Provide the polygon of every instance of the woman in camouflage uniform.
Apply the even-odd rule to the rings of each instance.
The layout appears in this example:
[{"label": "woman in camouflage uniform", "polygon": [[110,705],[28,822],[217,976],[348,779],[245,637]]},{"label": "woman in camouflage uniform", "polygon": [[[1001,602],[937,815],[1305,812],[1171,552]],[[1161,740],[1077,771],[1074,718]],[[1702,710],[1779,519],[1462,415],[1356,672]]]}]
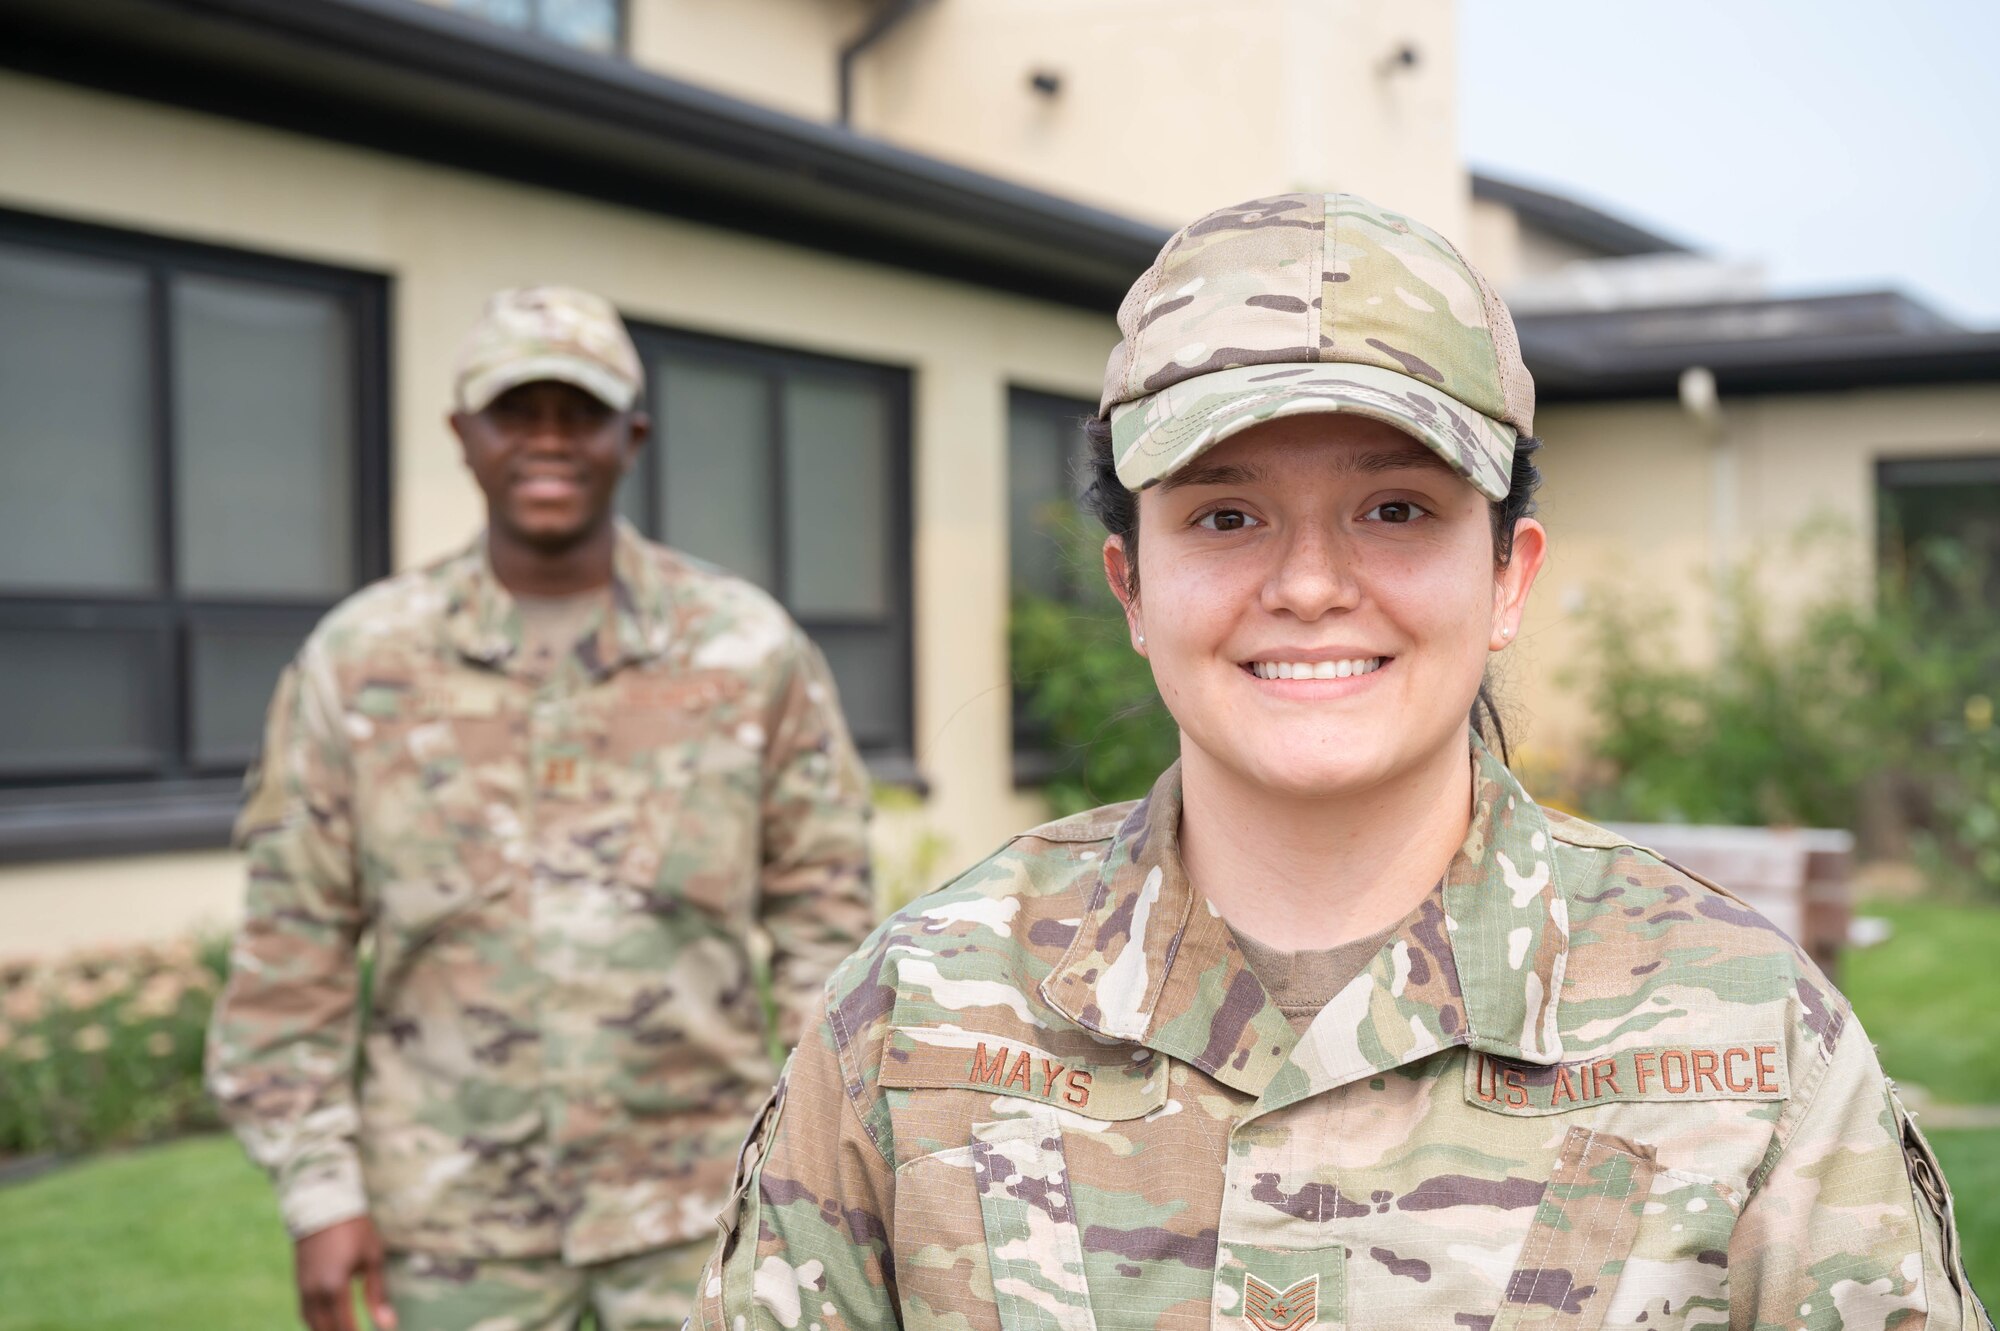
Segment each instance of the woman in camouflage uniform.
[{"label": "woman in camouflage uniform", "polygon": [[1477,734],[1486,658],[1511,644],[1547,543],[1533,514],[1533,393],[1504,305],[1445,239],[1418,223],[1351,196],[1285,195],[1218,211],[1177,234],[1125,300],[1097,423],[1092,505],[1106,522],[1105,569],[1182,736],[1182,757],[1145,799],[1042,826],[885,923],[828,984],[826,1004],[746,1146],[695,1324],[722,1331],[870,1328],[1403,1327],[1961,1327],[1983,1322],[1956,1255],[1948,1192],[1844,1000],[1790,942],[1740,902],[1610,832],[1537,807]]}]

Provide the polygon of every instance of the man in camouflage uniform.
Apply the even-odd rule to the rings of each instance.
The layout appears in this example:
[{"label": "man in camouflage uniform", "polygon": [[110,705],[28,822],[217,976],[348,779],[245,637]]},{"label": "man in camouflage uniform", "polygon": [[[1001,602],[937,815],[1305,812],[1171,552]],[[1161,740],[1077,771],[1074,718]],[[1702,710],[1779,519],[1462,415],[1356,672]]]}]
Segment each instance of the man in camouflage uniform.
[{"label": "man in camouflage uniform", "polygon": [[[489,530],[465,552],[366,589],[328,615],[281,678],[238,836],[250,863],[248,909],[210,1041],[210,1086],[251,1154],[271,1172],[297,1249],[302,1312],[315,1331],[352,1326],[350,1284],[358,1278],[377,1324],[504,1331],[574,1326],[587,1305],[606,1329],[678,1326],[748,1119],[773,1078],[770,1044],[795,1038],[829,971],[867,929],[871,908],[864,839],[867,789],[821,656],[776,603],[748,583],[644,540],[611,516],[616,486],[646,435],[638,356],[612,307],[587,293],[544,287],[496,295],[462,352],[453,425],[488,503]],[[779,1029],[769,1030],[749,948],[754,934],[768,937]]]},{"label": "man in camouflage uniform", "polygon": [[[1268,947],[1238,934],[1185,869],[1180,764],[1140,800],[1042,826],[885,923],[827,984],[823,1016],[800,1044],[748,1144],[693,1324],[705,1331],[856,1331],[860,1328],[1393,1328],[1968,1327],[1987,1325],[1957,1255],[1949,1191],[1845,1001],[1792,943],[1738,900],[1613,833],[1539,807],[1474,737],[1469,831],[1441,878],[1403,919],[1349,957],[1289,954],[1331,982],[1308,1001]],[[1224,428],[1299,407],[1287,382],[1420,437],[1490,499],[1506,494],[1515,436],[1531,431],[1532,395],[1497,298],[1434,231],[1350,196],[1293,195],[1222,210],[1175,237],[1126,302],[1105,389],[1119,480],[1135,491],[1186,463]]]}]

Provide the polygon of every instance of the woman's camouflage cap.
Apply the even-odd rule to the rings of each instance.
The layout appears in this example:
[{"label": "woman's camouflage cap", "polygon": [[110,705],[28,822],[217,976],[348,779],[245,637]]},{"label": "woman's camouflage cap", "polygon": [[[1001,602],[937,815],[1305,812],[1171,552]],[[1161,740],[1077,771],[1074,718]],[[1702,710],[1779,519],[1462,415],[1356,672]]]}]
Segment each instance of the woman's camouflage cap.
[{"label": "woman's camouflage cap", "polygon": [[1134,491],[1156,482],[1223,440],[1265,419],[1293,413],[1348,412],[1380,420],[1419,438],[1490,499],[1504,498],[1510,486],[1515,439],[1532,432],[1534,385],[1522,361],[1511,316],[1493,288],[1448,241],[1425,225],[1351,194],[1283,194],[1216,210],[1175,234],[1125,298],[1118,319],[1122,339],[1110,355],[1099,413],[1111,426],[1118,478]]},{"label": "woman's camouflage cap", "polygon": [[458,410],[477,413],[510,388],[529,382],[549,380],[572,384],[617,411],[629,410],[639,394],[644,376],[636,349],[620,316],[608,300],[592,293],[559,285],[502,290],[489,297],[482,316],[461,345],[455,377],[455,397]]}]

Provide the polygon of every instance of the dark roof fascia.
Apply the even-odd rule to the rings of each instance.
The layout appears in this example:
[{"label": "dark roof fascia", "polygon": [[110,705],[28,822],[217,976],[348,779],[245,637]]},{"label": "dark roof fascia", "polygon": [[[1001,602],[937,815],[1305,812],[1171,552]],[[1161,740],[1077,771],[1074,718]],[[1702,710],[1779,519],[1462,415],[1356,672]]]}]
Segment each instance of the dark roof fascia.
[{"label": "dark roof fascia", "polygon": [[0,0],[10,37],[0,44],[0,66],[586,196],[822,250],[1109,313],[1168,237],[1162,228],[971,171],[844,130],[772,111],[610,58],[583,52],[415,0],[90,0]]},{"label": "dark roof fascia", "polygon": [[1524,359],[1536,382],[1538,403],[1675,398],[1682,372],[1699,365],[1714,373],[1720,393],[1753,395],[1827,392],[1889,387],[1982,382],[2000,384],[2000,333],[1959,333],[1726,342],[1638,349],[1620,348],[1594,354],[1569,346],[1551,349],[1537,333],[1531,320],[1523,319],[1519,331]]},{"label": "dark roof fascia", "polygon": [[1537,228],[1612,258],[1661,253],[1696,254],[1694,248],[1633,224],[1573,198],[1506,181],[1475,171],[1470,178],[1473,197],[1505,205]]}]

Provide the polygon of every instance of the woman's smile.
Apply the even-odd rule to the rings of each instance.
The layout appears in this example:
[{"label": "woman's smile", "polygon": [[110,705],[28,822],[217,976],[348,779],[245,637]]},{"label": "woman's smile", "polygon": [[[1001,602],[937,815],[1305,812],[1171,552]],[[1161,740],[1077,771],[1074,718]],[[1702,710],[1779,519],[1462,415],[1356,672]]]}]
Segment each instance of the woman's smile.
[{"label": "woman's smile", "polygon": [[1283,700],[1314,701],[1354,696],[1377,682],[1374,677],[1395,659],[1389,656],[1356,654],[1342,651],[1326,652],[1290,651],[1267,654],[1240,664],[1260,692]]},{"label": "woman's smile", "polygon": [[1164,699],[1183,731],[1183,755],[1198,779],[1227,773],[1247,791],[1272,788],[1315,800],[1357,794],[1430,766],[1463,765],[1466,718],[1490,654],[1517,609],[1537,562],[1539,528],[1512,567],[1497,567],[1489,501],[1422,443],[1381,421],[1352,415],[1324,414],[1266,421],[1221,444],[1141,496],[1140,575],[1128,606]]}]

